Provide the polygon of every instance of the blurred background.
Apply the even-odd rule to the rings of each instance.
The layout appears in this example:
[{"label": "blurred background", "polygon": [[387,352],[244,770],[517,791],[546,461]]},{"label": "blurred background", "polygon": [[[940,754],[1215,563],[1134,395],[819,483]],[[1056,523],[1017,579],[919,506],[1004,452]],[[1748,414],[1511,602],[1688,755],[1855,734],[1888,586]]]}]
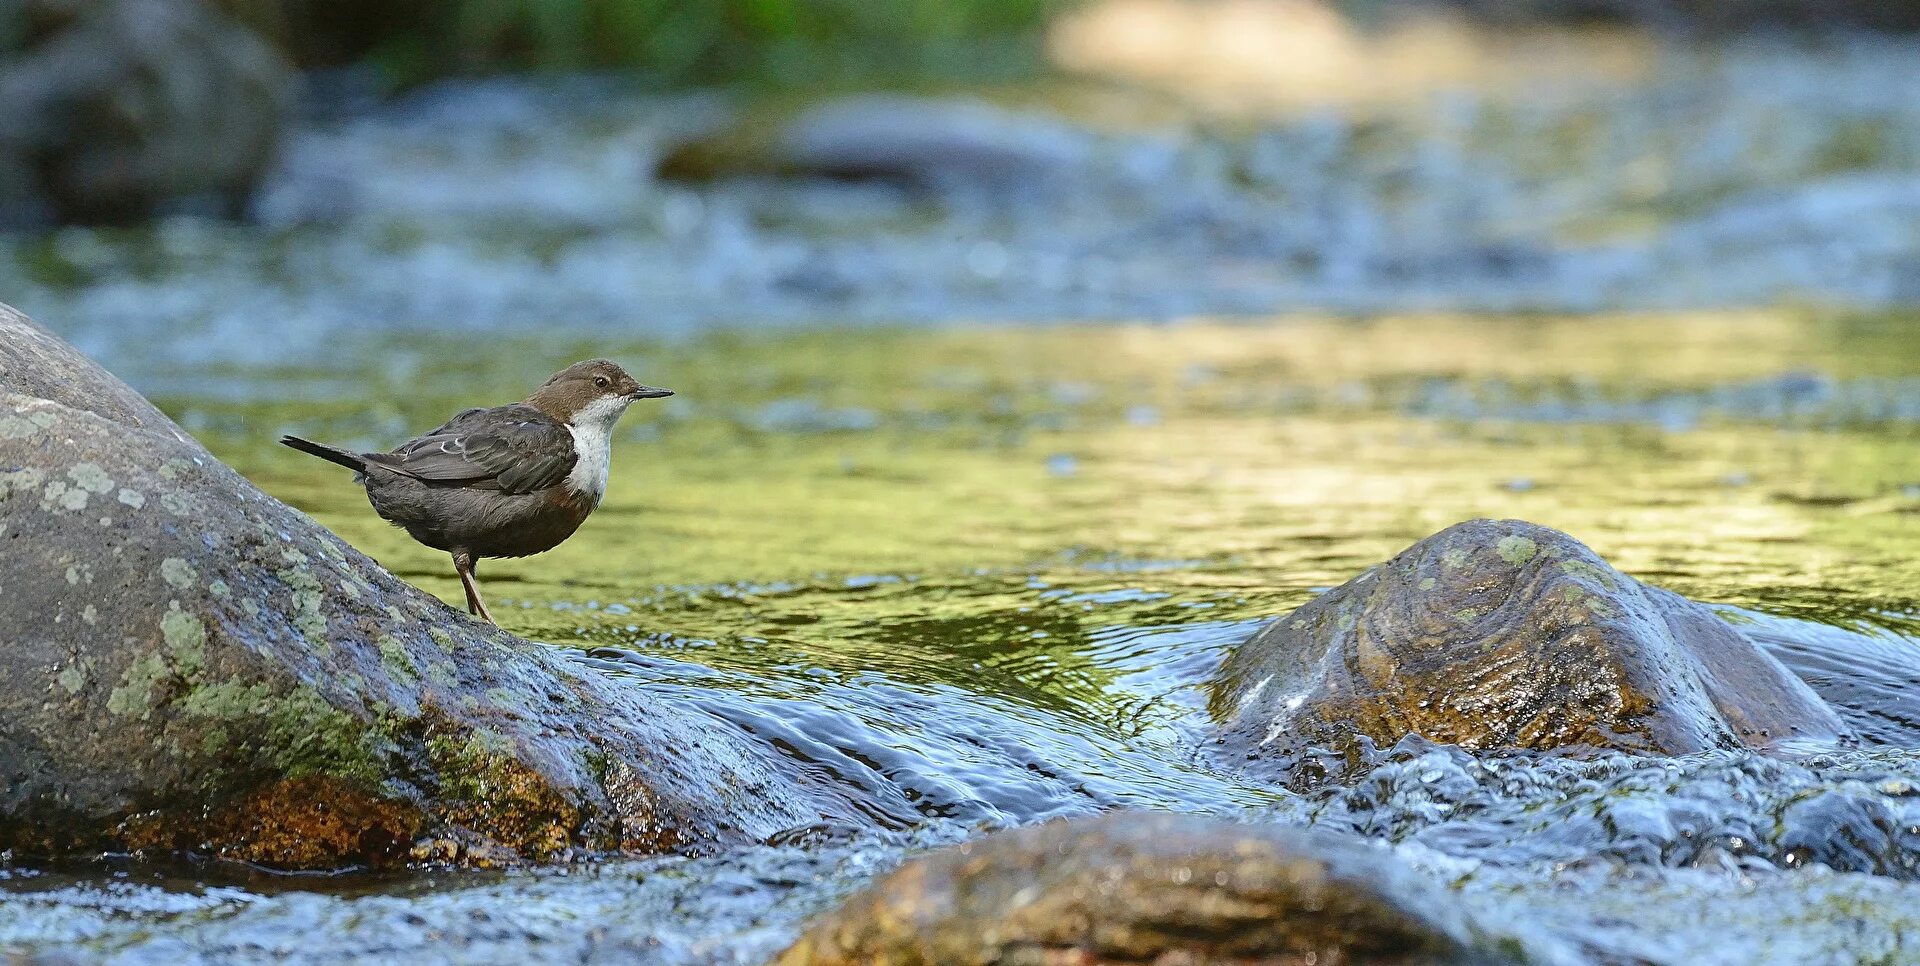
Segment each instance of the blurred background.
[{"label": "blurred background", "polygon": [[327,350],[342,332],[557,329],[658,337],[724,326],[977,320],[1158,319],[1310,309],[1354,313],[1417,309],[1580,312],[1809,304],[1883,308],[1920,300],[1920,40],[1920,5],[1894,0],[931,0],[878,4],[843,0],[9,0],[0,7],[0,225],[0,292],[150,387],[183,364],[252,363]]}]

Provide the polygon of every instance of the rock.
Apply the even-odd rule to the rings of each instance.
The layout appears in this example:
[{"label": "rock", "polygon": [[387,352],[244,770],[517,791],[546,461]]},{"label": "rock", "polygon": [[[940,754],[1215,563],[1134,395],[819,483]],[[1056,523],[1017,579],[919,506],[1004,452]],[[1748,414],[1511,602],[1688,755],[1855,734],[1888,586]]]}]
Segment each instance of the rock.
[{"label": "rock", "polygon": [[1801,679],[1834,708],[1849,732],[1865,745],[1894,748],[1920,748],[1920,654],[1909,638],[1888,632],[1852,630],[1821,623],[1740,610],[1729,615],[1741,632]]},{"label": "rock", "polygon": [[1682,30],[1751,31],[1758,27],[1807,27],[1829,30],[1861,27],[1885,30],[1920,30],[1920,9],[1903,0],[1678,0],[1396,0],[1402,7],[1436,6],[1460,8],[1473,15],[1504,23],[1550,21],[1613,21]]},{"label": "rock", "polygon": [[791,772],[779,753],[709,714],[647,699],[546,649],[471,620],[403,582],[298,512],[271,498],[213,457],[124,385],[13,310],[0,307],[0,717],[0,848],[35,854],[106,850],[184,851],[293,869],[431,861],[479,864],[562,857],[573,851],[696,852],[834,818],[862,824],[838,791]]},{"label": "rock", "polygon": [[1490,937],[1443,892],[1400,865],[1382,848],[1320,832],[1277,826],[1252,826],[1199,816],[1119,811],[1087,819],[1058,820],[994,835],[912,860],[821,919],[775,961],[779,966],[1033,964],[1290,964],[1318,962],[1355,964],[1488,963],[1517,961],[1514,944]]},{"label": "rock", "polygon": [[973,100],[867,95],[818,104],[790,118],[762,115],[746,117],[728,130],[678,146],[661,160],[660,174],[676,179],[751,173],[893,180],[929,187],[963,184],[999,189],[1029,187],[1062,178],[1084,167],[1092,154],[1092,138],[1082,131],[1052,118],[1012,112]]},{"label": "rock", "polygon": [[[8,124],[0,134],[0,169],[31,173],[35,191],[63,222],[126,223],[173,211],[240,216],[262,174],[273,163],[293,101],[294,77],[290,67],[263,41],[207,5],[193,0],[28,0],[0,16],[12,22],[0,26],[0,102],[9,106]],[[12,197],[6,207],[21,213],[27,200]]]},{"label": "rock", "polygon": [[136,391],[10,306],[0,305],[0,390],[40,398],[91,413],[127,426],[172,437],[175,441],[192,444],[192,438]]},{"label": "rock", "polygon": [[1745,746],[1762,748],[1793,739],[1834,740],[1846,731],[1834,712],[1804,684],[1713,611],[1678,595],[1637,582],[1564,533],[1520,521],[1474,520],[1442,531],[1268,625],[1231,655],[1213,684],[1212,711],[1224,725],[1220,741],[1231,755],[1282,761],[1315,746],[1357,758],[1364,738],[1385,746],[1410,734],[1471,749],[1611,749],[1634,753],[1671,755]]}]

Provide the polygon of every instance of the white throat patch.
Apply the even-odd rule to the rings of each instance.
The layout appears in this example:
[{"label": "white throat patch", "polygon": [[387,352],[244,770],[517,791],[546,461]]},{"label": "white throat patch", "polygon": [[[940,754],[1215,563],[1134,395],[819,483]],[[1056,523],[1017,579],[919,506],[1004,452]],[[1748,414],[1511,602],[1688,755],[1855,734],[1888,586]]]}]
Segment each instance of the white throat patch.
[{"label": "white throat patch", "polygon": [[576,414],[567,426],[574,439],[576,462],[567,479],[569,489],[590,498],[596,505],[605,492],[610,468],[612,428],[633,400],[622,397],[603,397],[590,403]]}]

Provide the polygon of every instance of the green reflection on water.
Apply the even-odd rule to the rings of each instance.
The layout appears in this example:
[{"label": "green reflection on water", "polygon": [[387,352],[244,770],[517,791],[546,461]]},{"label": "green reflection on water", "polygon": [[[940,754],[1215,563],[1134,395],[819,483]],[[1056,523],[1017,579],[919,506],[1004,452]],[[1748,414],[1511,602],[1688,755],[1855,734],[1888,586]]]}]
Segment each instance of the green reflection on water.
[{"label": "green reflection on water", "polygon": [[283,430],[367,448],[389,446],[466,406],[510,401],[567,361],[605,353],[680,395],[627,416],[604,506],[571,542],[540,558],[487,562],[480,572],[503,622],[520,634],[557,643],[661,651],[716,667],[774,675],[883,673],[906,683],[955,685],[1092,717],[1124,734],[1181,710],[1158,706],[1149,653],[1133,653],[1116,629],[1250,619],[1282,611],[1433,531],[1470,516],[1516,516],[1568,530],[1629,571],[1694,597],[1837,622],[1906,623],[1920,602],[1920,319],[1771,312],[1593,318],[1395,318],[1367,322],[1298,318],[1260,323],[725,335],[684,343],[578,344],[387,340],[312,369],[222,373],[223,396],[162,399],[223,458],[420,586],[456,604],[461,598],[447,561],[376,519],[343,471],[271,444]]}]

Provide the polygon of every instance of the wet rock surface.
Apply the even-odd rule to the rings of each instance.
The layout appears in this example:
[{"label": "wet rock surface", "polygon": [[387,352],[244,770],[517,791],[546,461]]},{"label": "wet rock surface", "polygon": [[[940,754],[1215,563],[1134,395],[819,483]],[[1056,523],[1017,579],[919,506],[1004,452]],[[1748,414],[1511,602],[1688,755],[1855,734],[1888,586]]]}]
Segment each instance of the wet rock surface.
[{"label": "wet rock surface", "polygon": [[1611,749],[1645,754],[1676,755],[1739,747],[1764,747],[1795,739],[1830,741],[1847,733],[1837,716],[1812,690],[1710,609],[1622,574],[1569,535],[1524,522],[1475,520],[1440,532],[1265,627],[1229,657],[1214,684],[1211,709],[1223,721],[1221,743],[1226,756],[1316,767],[1310,749],[1325,749],[1350,761],[1363,756],[1368,743],[1390,744],[1410,735],[1477,750]]},{"label": "wet rock surface", "polygon": [[281,134],[293,108],[295,81],[291,68],[265,42],[206,4],[184,0],[28,0],[0,13],[0,100],[10,108],[5,132],[0,132],[0,171],[10,169],[29,180],[31,189],[0,199],[10,220],[31,220],[33,209],[43,206],[63,222],[126,223],[170,211],[231,216],[243,214],[255,187],[277,156]]},{"label": "wet rock surface", "polygon": [[189,852],[286,868],[388,866],[413,861],[483,864],[562,857],[580,850],[697,851],[851,813],[830,792],[785,773],[776,754],[708,714],[650,700],[499,630],[473,622],[411,587],[220,463],[113,378],[10,309],[0,316],[0,641],[0,847],[28,855],[98,850]]},{"label": "wet rock surface", "polygon": [[1490,963],[1523,961],[1521,942],[1483,934],[1453,900],[1397,862],[1387,851],[1334,835],[1277,826],[1251,826],[1193,816],[1123,811],[1091,819],[1059,821],[998,834],[912,860],[815,924],[775,962],[783,966],[878,963],[912,964],[1067,963],[1099,964]]},{"label": "wet rock surface", "polygon": [[187,444],[192,439],[139,393],[10,306],[0,303],[0,387],[9,393],[33,397],[94,414],[112,422],[173,438]]}]

